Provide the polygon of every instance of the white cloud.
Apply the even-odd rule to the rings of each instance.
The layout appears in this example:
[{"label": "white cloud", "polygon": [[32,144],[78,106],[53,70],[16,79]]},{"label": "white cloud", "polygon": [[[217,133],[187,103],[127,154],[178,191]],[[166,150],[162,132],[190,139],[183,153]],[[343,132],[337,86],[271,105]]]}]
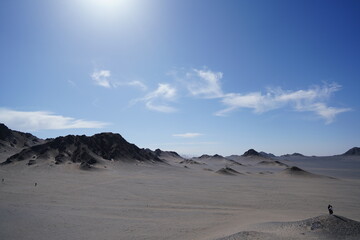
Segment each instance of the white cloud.
[{"label": "white cloud", "polygon": [[23,131],[30,131],[64,129],[92,128],[102,128],[109,124],[108,123],[95,121],[88,121],[80,119],[76,119],[69,117],[65,117],[60,115],[56,115],[50,112],[42,111],[36,111],[30,112],[10,110],[11,109],[0,108],[0,121],[4,123],[10,127],[16,129]]},{"label": "white cloud", "polygon": [[315,104],[305,105],[300,105],[296,106],[296,110],[299,111],[311,111],[313,112],[325,120],[327,124],[329,124],[333,122],[337,114],[343,113],[344,112],[351,111],[351,109],[349,108],[338,108],[325,106],[327,105],[323,103],[313,103]]},{"label": "white cloud", "polygon": [[224,115],[229,112],[230,112],[239,108],[249,108],[254,109],[254,112],[259,113],[260,113],[265,111],[265,109],[269,110],[273,108],[273,106],[274,102],[270,100],[270,96],[268,95],[263,95],[259,92],[253,92],[255,93],[251,93],[244,95],[236,93],[225,94],[221,101],[223,104],[227,106],[227,108],[216,113],[216,115]]},{"label": "white cloud", "polygon": [[322,118],[328,123],[331,123],[335,118],[337,114],[352,110],[348,108],[342,108],[328,107],[325,102],[330,98],[331,94],[341,89],[341,86],[335,83],[332,84],[325,84],[322,86],[315,86],[307,90],[289,91],[284,91],[280,88],[274,89],[269,89],[265,95],[259,92],[244,94],[235,93],[225,94],[221,101],[226,107],[226,108],[214,114],[218,116],[223,116],[234,110],[245,108],[253,109],[255,113],[260,113],[284,107],[289,105],[291,107],[296,111],[302,112],[307,111],[313,112]]},{"label": "white cloud", "polygon": [[221,84],[220,80],[222,79],[223,75],[223,73],[219,72],[214,72],[210,70],[203,70],[193,69],[193,71],[186,74],[187,86],[188,89],[192,95],[201,97],[206,98],[218,98],[223,96],[223,93],[221,88]]},{"label": "white cloud", "polygon": [[200,133],[184,133],[182,134],[173,134],[174,137],[190,138],[193,138],[198,137],[204,135]]},{"label": "white cloud", "polygon": [[[307,89],[294,91],[292,90],[284,90],[280,88],[267,89],[265,93],[260,92],[240,93],[239,92],[227,93],[223,92],[221,85],[221,81],[223,76],[223,72],[215,72],[205,68],[201,69],[192,69],[191,71],[185,72],[185,76],[179,77],[179,73],[176,69],[167,74],[176,80],[180,81],[184,84],[189,92],[192,96],[210,99],[218,98],[225,107],[214,114],[218,116],[224,116],[236,110],[245,108],[253,110],[254,113],[259,114],[273,110],[288,107],[298,112],[312,112],[316,115],[325,120],[327,124],[332,122],[338,114],[352,110],[349,108],[338,108],[328,106],[329,100],[333,93],[340,90],[341,86],[335,83],[329,84],[325,83],[321,86],[312,86]],[[181,69],[180,75],[185,70]]]},{"label": "white cloud", "polygon": [[133,81],[127,82],[126,85],[130,86],[137,87],[144,91],[147,90],[147,86],[143,83],[141,81],[135,80]]},{"label": "white cloud", "polygon": [[176,112],[177,110],[177,109],[172,107],[165,104],[153,103],[153,101],[152,100],[148,100],[145,105],[149,110],[161,112],[167,113]]},{"label": "white cloud", "polygon": [[176,88],[171,86],[172,85],[160,83],[155,91],[151,92],[144,97],[139,99],[133,100],[132,103],[136,103],[140,101],[145,102],[145,106],[150,110],[168,113],[177,111],[178,110],[168,105],[169,100],[170,101],[174,101],[177,95],[177,91]]},{"label": "white cloud", "polygon": [[328,106],[328,102],[333,93],[340,90],[341,86],[335,83],[329,84],[325,83],[321,86],[313,86],[305,90],[296,90],[298,91],[289,90],[285,91],[280,88],[267,89],[265,93],[260,92],[240,93],[224,93],[221,86],[221,81],[224,73],[211,71],[210,69],[205,68],[201,69],[193,69],[185,73],[184,77],[178,76],[185,70],[180,68],[180,71],[174,70],[167,74],[176,80],[182,82],[192,96],[209,99],[217,98],[226,107],[214,114],[218,116],[224,116],[236,110],[245,108],[252,109],[254,113],[260,114],[266,112],[277,109],[288,107],[298,112],[312,112],[321,118],[327,123],[331,123],[338,114],[352,110],[349,108],[338,108]]},{"label": "white cloud", "polygon": [[122,86],[127,86],[136,87],[142,90],[147,90],[147,86],[143,83],[141,81],[135,80],[126,82],[116,81],[115,80],[111,78],[111,72],[108,70],[94,70],[94,71],[91,75],[92,80],[94,81],[96,85],[101,86],[107,88],[116,88]]},{"label": "white cloud", "polygon": [[148,94],[144,99],[147,100],[156,99],[156,98],[168,100],[173,100],[176,96],[176,88],[172,87],[170,84],[166,84],[160,83],[159,85],[158,83],[158,88],[154,91]]},{"label": "white cloud", "polygon": [[91,77],[97,86],[98,85],[107,88],[113,87],[113,85],[110,79],[111,75],[111,72],[108,70],[95,70],[91,75]]}]

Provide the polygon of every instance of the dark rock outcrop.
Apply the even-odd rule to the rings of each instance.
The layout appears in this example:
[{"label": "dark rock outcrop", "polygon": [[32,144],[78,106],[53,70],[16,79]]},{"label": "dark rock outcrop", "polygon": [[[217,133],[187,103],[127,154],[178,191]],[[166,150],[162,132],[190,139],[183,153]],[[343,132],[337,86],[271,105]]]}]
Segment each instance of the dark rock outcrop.
[{"label": "dark rock outcrop", "polygon": [[12,162],[21,161],[29,159],[53,159],[57,165],[66,162],[71,162],[84,164],[82,168],[88,168],[86,164],[91,166],[101,160],[128,161],[134,161],[134,160],[146,162],[162,162],[154,153],[138,148],[136,145],[128,143],[120,134],[108,133],[101,133],[89,137],[84,135],[80,136],[69,135],[64,137],[60,137],[50,140],[46,143],[27,148],[16,154],[8,158],[3,164],[8,164]]},{"label": "dark rock outcrop", "polygon": [[246,156],[244,157],[251,156],[260,156],[260,153],[253,149],[249,149],[249,150],[245,152],[242,156]]},{"label": "dark rock outcrop", "polygon": [[262,151],[263,152],[259,152],[260,155],[267,158],[275,158],[276,156],[275,155],[271,153],[267,153]]},{"label": "dark rock outcrop", "polygon": [[292,154],[287,154],[281,156],[283,157],[304,157],[304,155],[300,153],[294,153]]},{"label": "dark rock outcrop", "polygon": [[342,155],[346,156],[360,156],[360,149],[359,147],[355,147],[350,149]]},{"label": "dark rock outcrop", "polygon": [[173,151],[163,151],[160,149],[156,149],[154,152],[155,155],[159,157],[163,156],[161,155],[166,155],[167,157],[182,158],[177,152]]},{"label": "dark rock outcrop", "polygon": [[22,148],[32,146],[44,142],[44,140],[38,138],[29,133],[25,133],[9,129],[5,124],[0,123],[0,143],[2,143],[2,146],[6,146],[14,148]]},{"label": "dark rock outcrop", "polygon": [[241,173],[229,167],[226,167],[221,169],[217,171],[216,172],[216,173],[224,175],[228,175],[232,176],[236,175],[241,174]]}]

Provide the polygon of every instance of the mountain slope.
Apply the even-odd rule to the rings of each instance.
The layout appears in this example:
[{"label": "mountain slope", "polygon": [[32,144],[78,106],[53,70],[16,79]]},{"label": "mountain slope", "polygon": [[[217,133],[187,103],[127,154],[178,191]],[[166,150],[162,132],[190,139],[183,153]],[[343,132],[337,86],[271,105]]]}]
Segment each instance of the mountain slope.
[{"label": "mountain slope", "polygon": [[348,151],[341,155],[350,156],[360,156],[360,149],[359,147],[355,147],[348,150]]},{"label": "mountain slope", "polygon": [[20,152],[22,149],[36,145],[44,142],[44,140],[38,138],[29,133],[25,133],[9,129],[6,125],[0,123],[0,160],[5,159],[16,153]]},{"label": "mountain slope", "polygon": [[136,145],[128,143],[120,134],[108,133],[101,133],[89,137],[84,135],[80,136],[69,135],[64,137],[60,137],[50,140],[46,143],[27,148],[16,154],[8,158],[3,164],[7,164],[20,161],[28,161],[29,165],[34,164],[42,159],[46,159],[52,161],[56,164],[59,164],[67,162],[81,163],[90,165],[95,164],[101,160],[128,161],[157,162],[162,162],[156,155],[143,149],[138,148]]}]

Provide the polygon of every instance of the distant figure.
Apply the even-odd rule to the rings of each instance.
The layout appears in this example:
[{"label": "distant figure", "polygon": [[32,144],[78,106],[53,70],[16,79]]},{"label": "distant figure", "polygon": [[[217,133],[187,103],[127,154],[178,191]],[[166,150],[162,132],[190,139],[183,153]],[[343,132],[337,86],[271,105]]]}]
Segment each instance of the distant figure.
[{"label": "distant figure", "polygon": [[34,185],[35,185],[36,188],[37,184],[36,181]]},{"label": "distant figure", "polygon": [[333,213],[333,208],[329,203],[328,208],[329,214],[332,215]]},{"label": "distant figure", "polygon": [[5,181],[3,177],[2,180],[3,183]]}]

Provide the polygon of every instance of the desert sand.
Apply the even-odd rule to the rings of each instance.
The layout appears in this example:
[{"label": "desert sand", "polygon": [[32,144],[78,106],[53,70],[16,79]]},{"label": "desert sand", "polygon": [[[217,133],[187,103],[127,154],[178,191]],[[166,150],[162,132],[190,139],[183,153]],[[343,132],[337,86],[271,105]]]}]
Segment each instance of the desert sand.
[{"label": "desert sand", "polygon": [[[251,159],[244,159],[241,166],[236,164],[227,167],[241,173],[229,175],[215,172],[225,167],[211,161],[201,164],[185,164],[173,159],[166,164],[107,162],[90,171],[80,170],[76,163],[52,166],[46,163],[28,166],[23,162],[0,167],[0,177],[5,179],[0,186],[0,239],[240,239],[360,239],[359,223],[351,220],[360,220],[360,177],[357,171],[360,159],[339,159],[339,161],[340,166],[354,165],[355,174],[346,174],[352,169],[340,168],[336,171],[331,163],[329,173],[333,178],[308,176],[308,174],[289,174],[284,167],[258,164],[261,160]],[[318,159],[319,167],[313,161],[311,166],[305,170],[322,176],[326,173],[325,159]],[[329,203],[333,204],[335,216],[328,216],[326,207]],[[286,163],[308,166],[307,159],[296,163],[287,159]],[[340,230],[349,224],[347,235]],[[309,222],[296,225],[296,221]],[[306,219],[319,218],[314,220]]]},{"label": "desert sand", "polygon": [[[63,161],[57,165],[51,154],[46,158],[38,158],[28,149],[23,155],[28,156],[30,160],[20,157],[15,161],[0,166],[0,215],[0,239],[14,240],[71,239],[194,239],[202,240],[231,239],[360,239],[360,157],[356,155],[343,155],[328,157],[309,157],[294,155],[270,158],[255,154],[225,157],[218,155],[185,159],[172,152],[155,151],[157,161],[141,161],[137,160],[117,161],[100,159],[91,152],[81,155],[97,162],[87,168],[81,167],[82,162]],[[4,162],[11,153],[3,151],[0,162]],[[327,209],[328,203],[334,207],[334,215],[329,215]],[[146,158],[150,150],[141,150]]]}]

